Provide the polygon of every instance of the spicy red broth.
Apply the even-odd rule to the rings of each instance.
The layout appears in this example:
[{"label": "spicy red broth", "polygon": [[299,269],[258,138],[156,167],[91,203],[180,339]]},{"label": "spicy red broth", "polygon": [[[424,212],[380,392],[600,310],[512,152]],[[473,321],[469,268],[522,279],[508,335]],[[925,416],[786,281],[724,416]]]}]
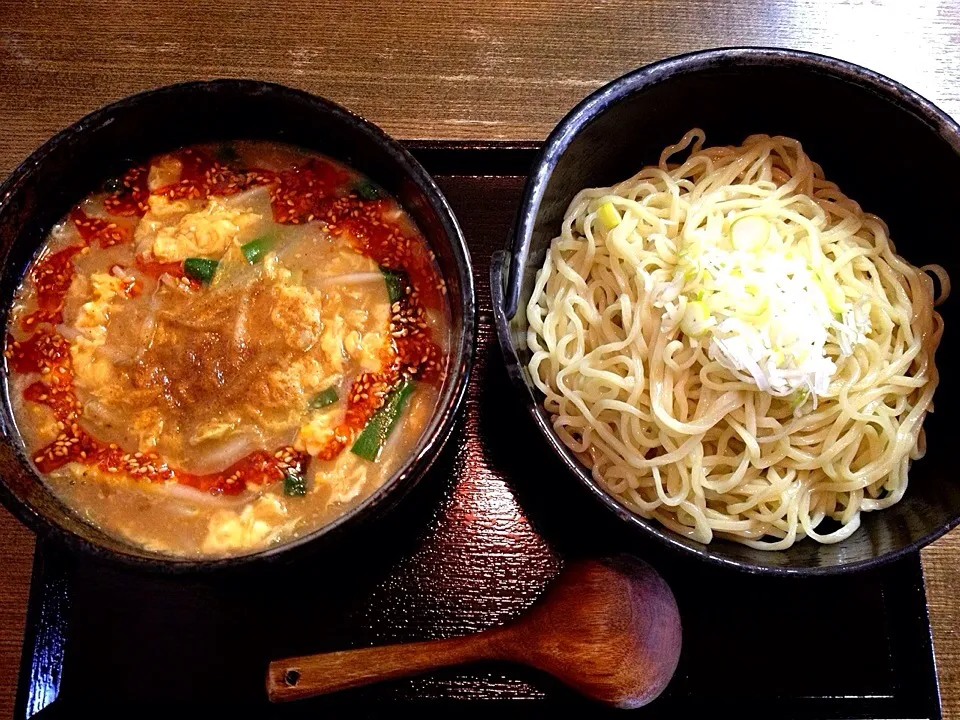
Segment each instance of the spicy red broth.
[{"label": "spicy red broth", "polygon": [[449,319],[445,286],[423,237],[396,201],[359,173],[326,157],[275,143],[240,142],[182,149],[131,168],[82,201],[51,232],[18,291],[5,343],[15,417],[33,463],[56,494],[79,514],[107,532],[154,551],[179,556],[221,556],[251,552],[313,530],[339,516],[385,482],[411,452],[430,417],[446,369]]}]

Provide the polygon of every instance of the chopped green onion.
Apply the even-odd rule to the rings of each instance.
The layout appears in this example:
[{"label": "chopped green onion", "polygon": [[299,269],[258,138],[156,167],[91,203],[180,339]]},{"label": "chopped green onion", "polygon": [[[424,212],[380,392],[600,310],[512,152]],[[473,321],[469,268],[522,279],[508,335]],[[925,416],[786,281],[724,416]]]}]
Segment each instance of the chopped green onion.
[{"label": "chopped green onion", "polygon": [[608,201],[599,207],[597,212],[597,216],[606,228],[610,230],[619,225],[622,219],[618,211],[612,202]]},{"label": "chopped green onion", "polygon": [[681,330],[689,337],[697,337],[705,333],[716,321],[711,322],[711,313],[706,303],[699,301],[694,301],[688,303],[680,323]]},{"label": "chopped green onion", "polygon": [[104,190],[111,193],[116,193],[122,188],[122,184],[120,178],[108,178],[104,183]]},{"label": "chopped green onion", "polygon": [[379,198],[381,194],[378,188],[371,182],[367,180],[359,182],[354,186],[354,190],[359,197],[364,200],[375,200]]},{"label": "chopped green onion", "polygon": [[338,394],[336,388],[331,386],[315,395],[309,404],[309,409],[321,409],[333,404],[339,400]]},{"label": "chopped green onion", "polygon": [[392,270],[383,266],[379,267],[384,276],[390,303],[393,304],[403,298],[408,284],[407,274],[402,271]]},{"label": "chopped green onion", "polygon": [[372,416],[352,446],[351,451],[355,454],[369,461],[376,461],[388,436],[397,422],[407,400],[414,388],[414,383],[408,379],[404,379],[388,396],[383,404]]},{"label": "chopped green onion", "polygon": [[795,411],[805,403],[809,396],[809,389],[805,387],[796,390],[792,395],[790,407],[792,411]]},{"label": "chopped green onion", "polygon": [[291,474],[286,474],[284,477],[284,494],[288,496],[302,496],[306,495],[306,483],[305,478],[299,475]]},{"label": "chopped green onion", "polygon": [[202,282],[209,283],[215,274],[219,264],[218,261],[204,258],[188,258],[184,260],[184,272],[188,275]]},{"label": "chopped green onion", "polygon": [[241,246],[241,251],[249,264],[254,264],[262,259],[264,255],[269,251],[273,239],[269,236],[261,236]]}]

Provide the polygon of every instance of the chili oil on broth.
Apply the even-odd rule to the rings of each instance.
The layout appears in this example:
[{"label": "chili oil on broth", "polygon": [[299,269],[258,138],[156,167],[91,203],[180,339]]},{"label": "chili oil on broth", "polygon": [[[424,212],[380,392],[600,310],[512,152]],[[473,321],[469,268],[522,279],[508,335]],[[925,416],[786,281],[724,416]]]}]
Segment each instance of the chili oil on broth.
[{"label": "chili oil on broth", "polygon": [[9,323],[6,350],[14,415],[27,450],[41,476],[66,504],[100,529],[162,555],[209,557],[249,553],[305,534],[340,516],[379,488],[412,452],[435,407],[446,363],[449,318],[444,285],[425,241],[397,203],[356,172],[326,158],[274,143],[239,142],[217,146],[199,146],[154,158],[84,200],[52,230],[19,289]]}]

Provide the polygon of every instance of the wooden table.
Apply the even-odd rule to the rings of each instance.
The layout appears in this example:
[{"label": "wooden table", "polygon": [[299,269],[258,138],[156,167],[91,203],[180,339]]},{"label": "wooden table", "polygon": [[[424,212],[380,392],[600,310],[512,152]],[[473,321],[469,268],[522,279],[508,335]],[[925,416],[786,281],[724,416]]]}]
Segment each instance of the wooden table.
[{"label": "wooden table", "polygon": [[[97,0],[90,2],[0,0],[0,172],[5,174],[47,137],[100,105],[145,88],[190,79],[235,76],[272,80],[324,95],[359,112],[398,138],[541,140],[569,107],[596,87],[633,68],[668,55],[722,45],[773,45],[818,51],[859,63],[902,81],[960,119],[960,1],[820,0],[752,0],[747,2],[658,0],[540,2],[536,0],[488,0],[473,7],[458,0],[434,2],[331,2],[327,0],[237,0],[211,8],[180,0],[140,3],[129,0]],[[960,718],[960,605],[954,597],[960,582],[960,531],[956,531],[923,552],[945,718]],[[34,537],[0,509],[0,717],[11,716]]]}]

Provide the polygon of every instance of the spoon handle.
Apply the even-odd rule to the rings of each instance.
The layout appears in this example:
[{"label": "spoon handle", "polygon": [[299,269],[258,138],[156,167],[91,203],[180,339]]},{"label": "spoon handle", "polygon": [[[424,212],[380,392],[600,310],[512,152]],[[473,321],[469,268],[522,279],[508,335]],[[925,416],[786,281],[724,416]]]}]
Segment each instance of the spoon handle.
[{"label": "spoon handle", "polygon": [[384,680],[409,676],[444,667],[500,657],[494,640],[500,631],[489,631],[469,636],[438,640],[293,657],[271,662],[268,668],[266,683],[268,696],[271,702],[285,702],[360,686]]}]

